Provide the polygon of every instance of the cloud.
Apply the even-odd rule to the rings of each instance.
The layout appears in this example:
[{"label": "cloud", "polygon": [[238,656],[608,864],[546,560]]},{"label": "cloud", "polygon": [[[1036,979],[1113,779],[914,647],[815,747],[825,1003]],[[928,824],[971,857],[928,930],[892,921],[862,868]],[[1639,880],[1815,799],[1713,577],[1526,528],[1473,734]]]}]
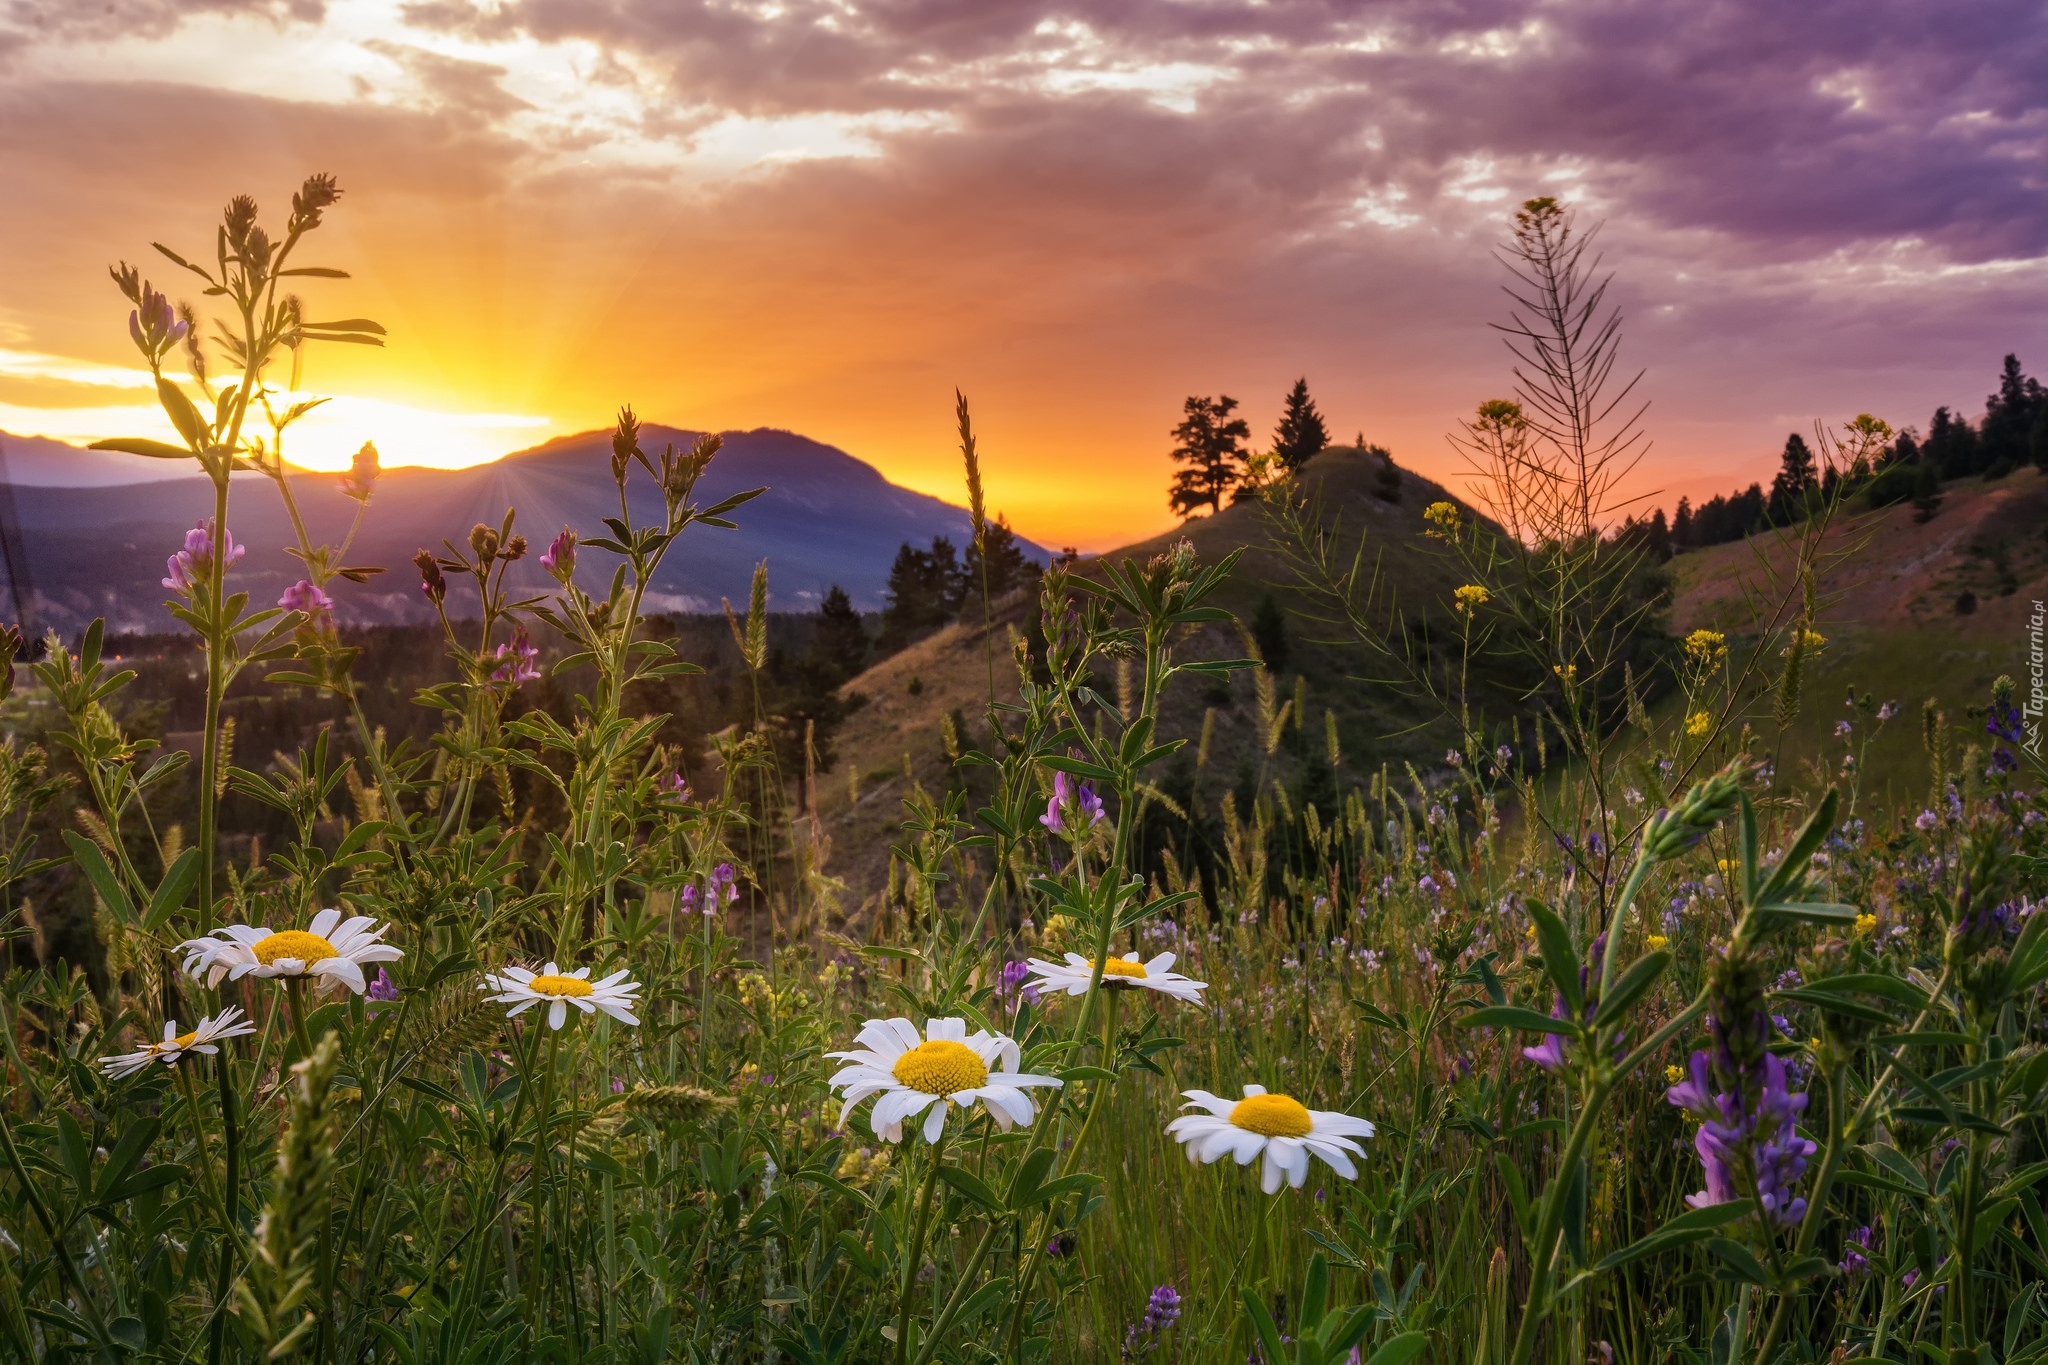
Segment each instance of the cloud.
[{"label": "cloud", "polygon": [[[804,426],[935,492],[957,476],[942,427],[952,383],[972,384],[1031,467],[999,490],[1027,529],[1061,540],[1086,512],[1096,538],[1158,511],[1165,429],[1186,391],[1233,391],[1257,414],[1305,369],[1332,419],[1429,468],[1455,415],[1506,385],[1490,247],[1521,198],[1559,193],[1599,220],[1662,446],[1648,470],[1678,482],[1763,459],[1812,413],[1890,404],[1902,423],[1941,402],[1975,404],[2000,353],[2033,339],[2048,290],[2048,10],[2019,0],[1624,3],[1619,0],[1017,0],[431,0],[398,8],[277,3],[174,8],[119,0],[129,39],[97,22],[11,23],[17,49],[0,95],[0,173],[30,211],[5,227],[17,265],[0,260],[1,321],[19,351],[97,357],[80,317],[111,315],[98,268],[172,226],[193,241],[226,193],[332,168],[350,192],[320,248],[360,275],[348,296],[395,329],[390,355],[320,362],[395,402],[489,412],[548,412],[578,425],[629,396],[673,421]],[[225,33],[239,55],[221,89],[187,74]],[[1059,488],[1065,476],[1089,478],[1099,510]]]}]

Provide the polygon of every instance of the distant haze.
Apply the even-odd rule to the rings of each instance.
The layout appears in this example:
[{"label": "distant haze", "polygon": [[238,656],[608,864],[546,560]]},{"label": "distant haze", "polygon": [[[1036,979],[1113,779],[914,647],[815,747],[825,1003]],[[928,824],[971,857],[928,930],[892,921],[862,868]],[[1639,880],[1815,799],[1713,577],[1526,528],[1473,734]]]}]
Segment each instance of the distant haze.
[{"label": "distant haze", "polygon": [[[945,535],[964,548],[971,534],[965,510],[890,483],[871,466],[835,448],[783,430],[726,432],[724,448],[699,485],[699,502],[765,484],[769,491],[734,513],[738,531],[694,526],[677,542],[652,590],[653,611],[716,611],[725,597],[744,605],[755,563],[766,558],[774,610],[812,611],[833,584],[843,585],[862,609],[878,609],[897,546]],[[411,560],[420,547],[440,549],[444,538],[461,545],[478,521],[497,527],[509,506],[531,547],[510,578],[515,587],[537,591],[551,585],[538,565],[539,553],[565,524],[587,537],[607,534],[601,518],[618,514],[616,487],[609,472],[609,433],[592,431],[465,470],[397,469],[384,473],[347,563],[387,569],[364,586],[340,581],[330,588],[345,619],[360,622],[424,620],[431,616]],[[8,455],[40,475],[52,468],[85,471],[98,486],[56,487],[17,477],[14,493],[43,623],[71,629],[98,615],[118,629],[164,629],[172,624],[162,610],[164,559],[179,547],[184,531],[212,510],[212,486],[185,466],[163,462],[186,476],[153,484],[98,484],[103,467],[90,452],[70,452],[80,463],[64,466],[64,448],[7,439]],[[234,479],[228,527],[249,549],[230,582],[264,606],[301,575],[287,517],[269,480],[247,473]],[[315,538],[338,544],[356,510],[333,475],[295,475],[292,485]],[[651,480],[637,466],[630,487],[635,518],[658,520],[661,502]],[[578,580],[601,595],[615,559],[587,549]],[[696,434],[651,424],[642,429],[642,447],[689,443]],[[450,598],[451,613],[475,614],[457,582]],[[133,457],[113,457],[139,466],[160,464]]]}]

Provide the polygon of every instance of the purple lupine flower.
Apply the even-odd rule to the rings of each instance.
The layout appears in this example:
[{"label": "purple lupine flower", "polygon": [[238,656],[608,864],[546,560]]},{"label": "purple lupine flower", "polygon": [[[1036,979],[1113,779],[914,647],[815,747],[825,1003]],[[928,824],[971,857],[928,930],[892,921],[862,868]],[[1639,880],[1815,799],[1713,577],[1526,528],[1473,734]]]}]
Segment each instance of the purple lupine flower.
[{"label": "purple lupine flower", "polygon": [[1866,1254],[1871,1248],[1873,1243],[1871,1227],[1864,1225],[1850,1235],[1845,1243],[1843,1259],[1837,1267],[1843,1275],[1853,1277],[1868,1273],[1869,1261]]},{"label": "purple lupine flower", "polygon": [[701,892],[695,883],[684,885],[679,894],[679,906],[685,914],[693,914],[697,912]]},{"label": "purple lupine flower", "polygon": [[540,557],[539,561],[544,570],[561,582],[566,584],[574,574],[578,536],[574,530],[565,526]]},{"label": "purple lupine flower", "polygon": [[1143,1329],[1155,1335],[1173,1327],[1181,1314],[1181,1298],[1175,1289],[1166,1284],[1155,1287],[1149,1297],[1147,1309],[1143,1322]]},{"label": "purple lupine flower", "polygon": [[[213,569],[215,552],[213,518],[202,520],[185,534],[183,548],[167,560],[167,575],[162,581],[164,586],[189,597],[209,579]],[[221,536],[224,552],[221,557],[222,572],[234,565],[244,556],[245,547],[234,542],[232,535],[223,529]]]},{"label": "purple lupine flower", "polygon": [[1019,961],[1006,962],[1000,972],[995,987],[995,993],[998,999],[1007,1000],[1017,996],[1021,990],[1022,998],[1025,1002],[1035,1004],[1039,997],[1035,987],[1027,986],[1023,984],[1032,971],[1027,962]]},{"label": "purple lupine flower", "polygon": [[1914,821],[1915,828],[1923,833],[1933,832],[1938,823],[1938,816],[1931,810],[1924,810]]},{"label": "purple lupine flower", "polygon": [[1808,1095],[1791,1091],[1786,1063],[1765,1049],[1772,1023],[1763,1006],[1762,976],[1746,962],[1725,956],[1714,967],[1709,1029],[1715,1045],[1712,1053],[1697,1050],[1691,1057],[1687,1079],[1667,1089],[1667,1101],[1693,1114],[1701,1123],[1694,1145],[1703,1167],[1706,1189],[1685,1199],[1689,1206],[1697,1208],[1738,1198],[1754,1186],[1763,1215],[1780,1226],[1794,1226],[1804,1215],[1808,1201],[1794,1193],[1817,1144],[1796,1134],[1796,1121],[1808,1104]]},{"label": "purple lupine flower", "polygon": [[1896,716],[1899,710],[1898,703],[1893,700],[1888,700],[1879,707],[1876,718],[1880,721],[1888,721]]},{"label": "purple lupine flower", "polygon": [[715,913],[718,905],[729,905],[738,898],[735,869],[730,862],[719,862],[714,868],[710,876],[710,887],[704,913],[708,915]]},{"label": "purple lupine flower", "polygon": [[691,799],[693,794],[690,784],[684,775],[679,770],[669,778],[666,784],[668,797],[679,804],[687,804]]},{"label": "purple lupine flower", "polygon": [[1046,1254],[1055,1258],[1063,1258],[1072,1254],[1077,1240],[1072,1232],[1061,1232],[1048,1241],[1045,1248]]},{"label": "purple lupine flower", "polygon": [[1103,803],[1096,794],[1091,781],[1071,782],[1067,773],[1056,771],[1054,775],[1054,791],[1039,822],[1054,834],[1066,834],[1071,820],[1078,829],[1084,830],[1105,818]]},{"label": "purple lupine flower", "polygon": [[316,630],[332,629],[334,602],[322,589],[304,578],[286,589],[276,604],[285,611],[304,613],[307,617],[306,627]]},{"label": "purple lupine flower", "polygon": [[164,353],[188,334],[189,324],[178,318],[168,298],[145,281],[141,288],[138,308],[130,312],[129,327],[131,338],[153,365],[160,364]]},{"label": "purple lupine flower", "polygon": [[518,625],[515,630],[512,640],[498,644],[493,656],[501,662],[491,676],[494,682],[508,683],[515,688],[525,682],[538,679],[541,675],[537,664],[539,650],[530,640],[523,625]]},{"label": "purple lupine flower", "polygon": [[[1547,1072],[1554,1074],[1562,1072],[1566,1064],[1563,1034],[1546,1033],[1538,1046],[1522,1048],[1522,1053],[1525,1058]],[[1552,1012],[1552,1017],[1562,1019],[1567,1017],[1561,1000]]]},{"label": "purple lupine flower", "polygon": [[369,1001],[392,1002],[399,999],[399,992],[394,981],[384,967],[380,965],[375,978],[369,984],[365,994]]},{"label": "purple lupine flower", "polygon": [[1837,738],[1847,738],[1851,735],[1853,727],[1851,722],[1845,719],[1837,722],[1834,732]]}]

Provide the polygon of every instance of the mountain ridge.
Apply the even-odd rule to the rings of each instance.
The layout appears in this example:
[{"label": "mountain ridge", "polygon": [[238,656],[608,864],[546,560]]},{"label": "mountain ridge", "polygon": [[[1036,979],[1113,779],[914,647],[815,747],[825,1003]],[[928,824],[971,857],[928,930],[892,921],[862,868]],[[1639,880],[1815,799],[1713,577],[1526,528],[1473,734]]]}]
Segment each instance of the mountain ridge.
[{"label": "mountain ridge", "polygon": [[[700,481],[699,497],[709,502],[758,485],[769,489],[741,512],[739,530],[695,529],[678,542],[648,598],[656,611],[714,611],[725,598],[744,599],[757,561],[769,562],[771,601],[778,610],[811,610],[836,583],[864,610],[879,609],[896,548],[944,535],[963,545],[971,532],[967,510],[889,482],[881,471],[838,448],[777,427],[723,432],[724,448]],[[332,591],[343,619],[360,624],[429,620],[431,611],[411,579],[415,550],[463,540],[477,521],[497,526],[509,507],[534,550],[508,576],[513,591],[539,591],[548,584],[537,553],[566,523],[586,537],[602,533],[602,518],[618,514],[618,495],[609,470],[610,432],[574,433],[462,470],[398,467],[383,471],[347,562],[387,569],[367,584],[337,583]],[[162,481],[63,487],[16,480],[13,487],[41,624],[73,629],[97,615],[119,630],[161,627],[163,559],[179,547],[184,531],[212,511],[212,486],[196,473]],[[229,529],[249,550],[232,580],[256,602],[270,601],[300,575],[289,517],[261,474],[240,474],[233,479]],[[356,512],[336,473],[294,472],[291,487],[316,542],[340,543]],[[643,473],[628,482],[635,519],[660,517],[660,495]],[[642,446],[689,445],[703,433],[648,423],[642,429]],[[1048,552],[1027,540],[1024,550],[1043,563]]]}]

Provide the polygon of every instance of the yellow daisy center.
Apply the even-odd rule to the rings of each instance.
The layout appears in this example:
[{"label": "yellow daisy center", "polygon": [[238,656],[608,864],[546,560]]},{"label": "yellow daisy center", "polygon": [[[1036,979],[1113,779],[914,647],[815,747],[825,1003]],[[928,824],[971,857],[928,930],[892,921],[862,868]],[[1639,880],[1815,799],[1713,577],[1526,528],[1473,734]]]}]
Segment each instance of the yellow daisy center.
[{"label": "yellow daisy center", "polygon": [[948,1040],[928,1040],[901,1055],[892,1066],[892,1074],[903,1085],[926,1094],[945,1096],[984,1085],[989,1075],[987,1066],[975,1052],[960,1042]]},{"label": "yellow daisy center", "polygon": [[177,1050],[182,1050],[191,1046],[198,1040],[197,1030],[179,1035],[160,1046],[164,1051]]},{"label": "yellow daisy center", "polygon": [[1234,1126],[1269,1137],[1304,1137],[1312,1132],[1312,1122],[1309,1111],[1295,1099],[1281,1094],[1266,1094],[1246,1097],[1235,1104],[1229,1116],[1229,1122]]},{"label": "yellow daisy center", "polygon": [[1103,963],[1103,972],[1105,977],[1120,977],[1138,979],[1146,979],[1148,974],[1143,964],[1138,962],[1119,959],[1109,959]]},{"label": "yellow daisy center", "polygon": [[251,952],[261,964],[268,966],[280,960],[291,959],[309,964],[341,956],[326,938],[309,932],[292,930],[270,934],[251,946]]},{"label": "yellow daisy center", "polygon": [[591,983],[581,978],[562,975],[543,974],[534,976],[527,984],[529,990],[552,997],[586,997],[591,995],[593,989]]}]

